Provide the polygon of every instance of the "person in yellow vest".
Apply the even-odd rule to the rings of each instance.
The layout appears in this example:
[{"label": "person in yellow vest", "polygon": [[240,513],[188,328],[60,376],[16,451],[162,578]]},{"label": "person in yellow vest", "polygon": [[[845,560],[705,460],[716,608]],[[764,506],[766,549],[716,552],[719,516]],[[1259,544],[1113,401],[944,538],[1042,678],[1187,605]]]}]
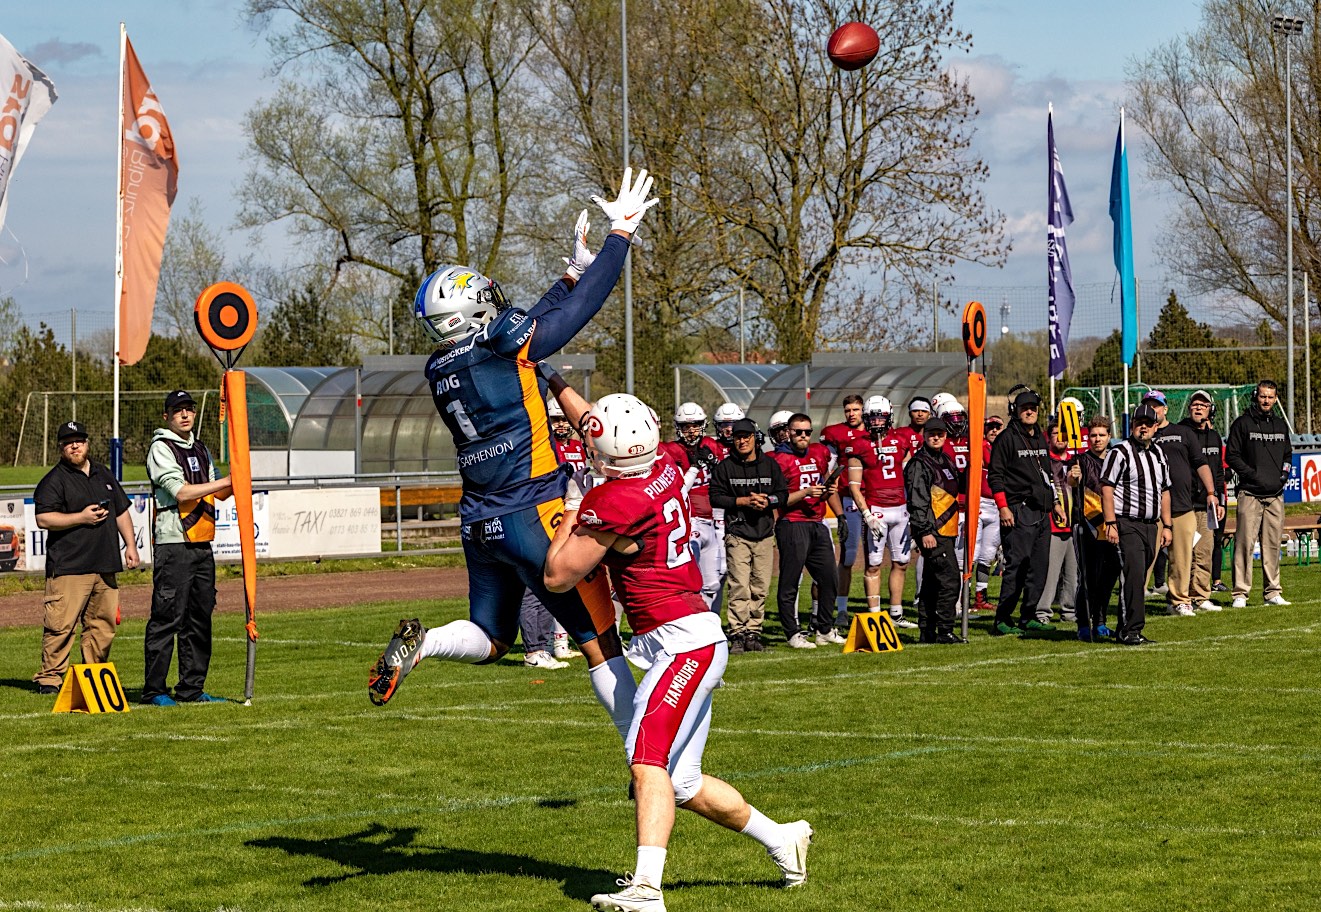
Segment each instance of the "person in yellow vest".
[{"label": "person in yellow vest", "polygon": [[949,433],[943,418],[928,418],[922,428],[924,444],[909,460],[904,469],[906,498],[909,512],[909,527],[912,541],[920,550],[924,561],[920,589],[919,612],[920,641],[924,643],[953,644],[965,642],[953,632],[961,579],[955,547],[959,524],[959,494],[962,489],[962,473],[944,448]]},{"label": "person in yellow vest", "polygon": [[[217,478],[215,466],[207,447],[193,434],[197,404],[187,390],[174,390],[167,395],[163,415],[167,427],[155,430],[146,463],[152,487],[155,510],[153,533],[153,598],[144,640],[145,672],[142,703],[171,707],[178,702],[224,702],[204,691],[212,647],[211,618],[216,603],[215,568],[211,545],[215,531],[215,499],[227,499],[233,494],[229,477]],[[179,662],[177,683],[172,697],[166,682],[176,642]]]}]

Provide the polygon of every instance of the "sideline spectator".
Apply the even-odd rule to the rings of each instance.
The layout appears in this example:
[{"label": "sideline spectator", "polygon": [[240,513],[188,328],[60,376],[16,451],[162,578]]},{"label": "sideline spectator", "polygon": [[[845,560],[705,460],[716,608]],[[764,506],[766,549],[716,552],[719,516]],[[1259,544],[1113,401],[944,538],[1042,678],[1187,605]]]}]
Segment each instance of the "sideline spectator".
[{"label": "sideline spectator", "polygon": [[725,543],[729,593],[728,616],[730,652],[736,654],[747,651],[760,652],[765,648],[761,633],[774,558],[774,532],[776,511],[784,507],[787,496],[787,484],[779,466],[770,455],[762,451],[756,426],[750,419],[742,418],[733,422],[731,430],[732,453],[715,467],[711,481],[711,504],[725,511]]},{"label": "sideline spectator", "polygon": [[794,648],[816,648],[817,643],[808,640],[801,629],[798,614],[798,597],[801,573],[805,567],[818,588],[818,597],[808,625],[816,638],[830,639],[837,636],[833,626],[836,573],[835,555],[830,533],[823,521],[827,502],[837,515],[843,512],[834,483],[827,485],[831,455],[825,445],[811,442],[812,426],[810,416],[794,412],[785,421],[789,451],[772,454],[783,473],[790,491],[775,527],[775,538],[780,558],[780,569],[777,587],[777,602],[780,619],[790,646]]},{"label": "sideline spectator", "polygon": [[552,656],[551,650],[556,632],[555,620],[542,602],[529,590],[524,594],[520,610],[520,624],[525,652],[523,663],[525,667],[550,670],[565,668],[570,664]]},{"label": "sideline spectator", "polygon": [[1111,439],[1111,420],[1105,416],[1094,416],[1088,424],[1088,450],[1076,457],[1069,471],[1069,484],[1076,487],[1074,539],[1078,548],[1078,591],[1075,601],[1078,638],[1085,642],[1100,642],[1112,635],[1107,622],[1108,605],[1120,573],[1119,556],[1116,547],[1107,540],[1102,507],[1102,470]]},{"label": "sideline spectator", "polygon": [[[120,610],[116,574],[125,568],[134,569],[139,561],[127,497],[112,473],[104,466],[89,459],[89,443],[85,425],[71,420],[58,428],[59,462],[38,482],[34,494],[36,526],[47,531],[41,668],[34,678],[39,694],[57,694],[68,664],[76,627],[81,626],[80,647],[84,664],[99,664],[108,660]],[[125,554],[121,563],[119,539],[124,540]]]},{"label": "sideline spectator", "polygon": [[[1152,406],[1159,422],[1152,441],[1163,452],[1170,477],[1170,495],[1173,524],[1171,541],[1169,547],[1166,585],[1167,611],[1170,616],[1194,616],[1189,587],[1192,563],[1193,542],[1197,532],[1197,513],[1219,508],[1214,493],[1214,482],[1196,434],[1188,426],[1171,424],[1168,420],[1168,409],[1163,392],[1152,390],[1142,400]],[[1203,497],[1195,499],[1195,481],[1199,481]]]},{"label": "sideline spectator", "polygon": [[[155,431],[147,459],[147,471],[151,481],[156,510],[153,540],[153,590],[151,612],[144,638],[145,669],[142,702],[169,707],[179,702],[224,702],[204,691],[212,647],[212,614],[216,604],[215,567],[211,544],[215,531],[215,498],[226,499],[232,495],[230,477],[218,478],[209,449],[193,434],[197,406],[189,392],[177,389],[166,396],[163,417],[167,426]],[[176,640],[180,668],[173,698],[170,694],[167,679]]]},{"label": "sideline spectator", "polygon": [[918,602],[918,619],[921,643],[954,644],[965,642],[953,632],[962,578],[955,552],[960,513],[959,496],[963,489],[963,473],[945,450],[947,430],[944,420],[939,417],[930,417],[923,424],[924,447],[909,459],[904,469],[905,487],[911,533],[924,558],[921,580],[921,597]]},{"label": "sideline spectator", "polygon": [[1233,608],[1245,607],[1252,587],[1253,547],[1260,541],[1265,604],[1283,606],[1291,604],[1283,597],[1279,575],[1279,548],[1283,533],[1284,512],[1283,489],[1290,475],[1292,452],[1287,423],[1274,409],[1277,399],[1277,386],[1273,381],[1264,379],[1257,384],[1253,404],[1231,425],[1227,449],[1227,463],[1237,476],[1237,509],[1233,569]]},{"label": "sideline spectator", "polygon": [[1078,581],[1078,559],[1072,540],[1072,496],[1068,479],[1069,467],[1074,455],[1067,445],[1057,421],[1052,419],[1048,427],[1051,480],[1060,509],[1053,510],[1050,518],[1049,565],[1042,594],[1036,609],[1037,619],[1049,628],[1053,615],[1053,604],[1058,600],[1062,620],[1071,623],[1076,620],[1076,600]]},{"label": "sideline spectator", "polygon": [[[1217,502],[1215,533],[1208,528],[1208,510],[1195,508],[1197,541],[1193,548],[1189,587],[1191,602],[1196,610],[1221,611],[1221,606],[1211,600],[1211,573],[1216,542],[1221,540],[1227,498],[1225,480],[1224,441],[1213,425],[1214,404],[1209,392],[1197,389],[1191,396],[1189,402],[1189,415],[1180,423],[1190,428],[1197,439],[1213,480],[1212,492]],[[1194,506],[1205,501],[1207,493],[1199,476],[1194,483]]]},{"label": "sideline spectator", "polygon": [[[1037,426],[1041,399],[1035,391],[1023,388],[1011,402],[1009,424],[997,437],[992,447],[987,479],[999,510],[1004,564],[1001,586],[992,635],[1020,635],[1025,630],[1049,629],[1036,619],[1035,612],[1043,591],[1049,556],[1049,514],[1053,507],[1054,497],[1049,478],[1046,439]],[[1022,629],[1013,625],[1013,612],[1021,597]]]},{"label": "sideline spectator", "polygon": [[1169,471],[1162,450],[1152,442],[1158,420],[1156,409],[1144,401],[1133,411],[1131,436],[1108,452],[1102,471],[1102,507],[1108,542],[1118,548],[1120,565],[1120,592],[1116,641],[1121,645],[1138,646],[1154,642],[1144,637],[1145,617],[1144,587],[1147,569],[1154,559],[1157,548],[1168,544],[1172,535],[1172,522]]}]

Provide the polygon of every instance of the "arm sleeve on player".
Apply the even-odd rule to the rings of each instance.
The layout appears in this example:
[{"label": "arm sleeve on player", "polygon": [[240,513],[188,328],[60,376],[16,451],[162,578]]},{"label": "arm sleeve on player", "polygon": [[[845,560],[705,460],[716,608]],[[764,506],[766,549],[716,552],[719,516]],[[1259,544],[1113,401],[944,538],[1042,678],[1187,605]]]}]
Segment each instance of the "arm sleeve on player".
[{"label": "arm sleeve on player", "polygon": [[557,352],[580,331],[600,310],[619,278],[630,242],[612,233],[607,239],[596,259],[573,289],[560,297],[547,303],[552,296],[550,291],[527,313],[537,321],[536,332],[530,345],[528,357],[534,360],[540,360]]}]

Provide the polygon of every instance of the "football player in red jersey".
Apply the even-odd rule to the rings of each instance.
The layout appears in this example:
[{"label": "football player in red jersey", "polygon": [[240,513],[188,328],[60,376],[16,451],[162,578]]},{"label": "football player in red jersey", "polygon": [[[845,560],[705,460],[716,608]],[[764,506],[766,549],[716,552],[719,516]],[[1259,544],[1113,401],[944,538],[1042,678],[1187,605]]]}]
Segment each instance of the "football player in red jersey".
[{"label": "football player in red jersey", "polygon": [[912,398],[908,404],[908,411],[910,419],[910,424],[902,430],[909,435],[909,452],[918,453],[924,445],[923,427],[932,414],[933,408],[931,400],[921,395]]},{"label": "football player in red jersey", "polygon": [[707,415],[698,403],[684,402],[677,408],[674,417],[675,441],[660,444],[661,451],[670,456],[685,474],[691,467],[696,469],[689,491],[693,524],[693,536],[701,579],[701,594],[709,609],[720,613],[720,595],[726,573],[725,550],[719,532],[716,516],[710,502],[709,489],[711,468],[728,455],[728,447],[706,434]]},{"label": "football player in red jersey", "polygon": [[902,599],[907,569],[911,554],[911,540],[905,495],[903,467],[912,452],[908,444],[910,437],[906,428],[893,428],[893,406],[885,396],[874,396],[867,399],[865,417],[870,436],[864,441],[852,441],[847,451],[850,488],[856,501],[866,505],[863,519],[867,529],[867,556],[864,585],[869,611],[881,611],[880,578],[885,549],[890,551],[888,609],[895,627],[916,628],[917,624],[904,618]]},{"label": "football player in red jersey", "polygon": [[633,876],[620,880],[621,891],[591,897],[594,908],[636,912],[663,912],[663,868],[676,805],[761,842],[781,870],[789,887],[806,881],[806,854],[813,832],[806,820],[780,825],[752,807],[732,785],[702,772],[702,755],[710,728],[712,695],[728,662],[728,647],[717,615],[707,609],[697,591],[701,581],[689,543],[689,513],[682,472],[670,457],[659,452],[659,431],[646,404],[626,393],[605,396],[590,411],[584,425],[593,460],[606,482],[586,494],[578,507],[571,504],[546,557],[545,583],[552,591],[567,591],[599,564],[605,564],[634,634],[628,649],[628,659],[646,671],[634,701],[634,712],[626,743],[636,804],[637,862]]},{"label": "football player in red jersey", "polygon": [[795,648],[816,648],[801,630],[798,615],[798,598],[800,578],[804,566],[818,587],[818,596],[808,625],[816,637],[827,637],[832,632],[837,575],[830,535],[823,521],[827,502],[837,515],[842,513],[836,483],[829,480],[831,456],[824,444],[811,442],[812,424],[809,415],[795,412],[786,419],[789,451],[773,453],[788,483],[787,507],[781,511],[774,530],[780,563],[776,597],[780,617],[789,645]]},{"label": "football player in red jersey", "polygon": [[976,560],[976,595],[972,611],[993,611],[996,606],[987,599],[991,567],[995,561],[1000,545],[1000,531],[999,512],[987,477],[992,443],[1005,424],[998,414],[987,418],[984,423],[983,454],[979,519]]},{"label": "football player in red jersey", "polygon": [[[829,642],[844,643],[844,638],[838,631],[849,626],[847,603],[863,527],[860,507],[853,499],[851,489],[841,488],[841,501],[844,512],[836,517],[839,541],[838,580],[836,595],[836,629],[830,632]],[[831,451],[833,459],[832,469],[846,465],[846,450],[853,440],[867,440],[869,435],[863,421],[864,400],[860,395],[848,394],[842,401],[844,421],[824,427],[819,440]]]}]

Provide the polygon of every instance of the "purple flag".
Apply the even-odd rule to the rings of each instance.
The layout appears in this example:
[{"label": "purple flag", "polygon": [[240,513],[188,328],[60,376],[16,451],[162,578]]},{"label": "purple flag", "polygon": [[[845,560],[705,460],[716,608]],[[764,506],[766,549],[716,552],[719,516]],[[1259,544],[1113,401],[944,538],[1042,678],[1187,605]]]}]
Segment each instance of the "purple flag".
[{"label": "purple flag", "polygon": [[1048,157],[1050,162],[1048,200],[1048,228],[1047,232],[1048,276],[1049,346],[1050,350],[1049,373],[1052,379],[1060,379],[1067,369],[1067,345],[1075,301],[1067,250],[1065,228],[1073,222],[1073,215],[1053,134],[1053,109],[1048,109]]}]

